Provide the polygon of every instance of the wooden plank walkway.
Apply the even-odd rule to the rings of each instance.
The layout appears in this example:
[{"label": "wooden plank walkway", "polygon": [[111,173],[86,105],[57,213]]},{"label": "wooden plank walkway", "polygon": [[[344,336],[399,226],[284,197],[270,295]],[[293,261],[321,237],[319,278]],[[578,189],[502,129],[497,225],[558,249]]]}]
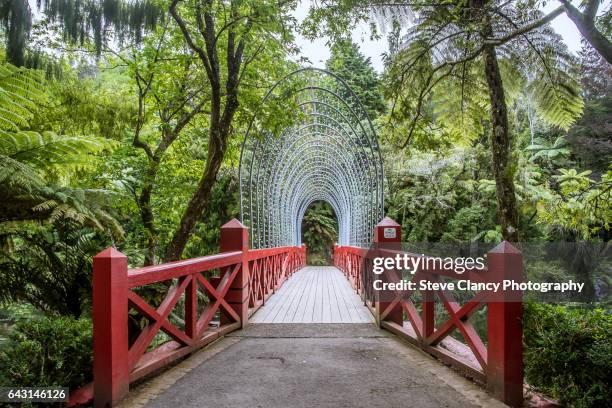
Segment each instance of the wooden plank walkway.
[{"label": "wooden plank walkway", "polygon": [[375,319],[352,288],[346,278],[337,268],[329,266],[321,267],[309,266],[303,268],[286,281],[280,289],[249,319],[249,323],[372,323]]}]

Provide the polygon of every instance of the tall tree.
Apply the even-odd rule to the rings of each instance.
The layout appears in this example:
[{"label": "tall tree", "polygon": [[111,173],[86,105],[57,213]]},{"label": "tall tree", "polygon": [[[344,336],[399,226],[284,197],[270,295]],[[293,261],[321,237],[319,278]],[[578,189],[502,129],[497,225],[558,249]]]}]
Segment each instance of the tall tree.
[{"label": "tall tree", "polygon": [[511,137],[509,133],[507,108],[501,72],[499,66],[496,49],[494,45],[487,42],[489,38],[494,38],[494,32],[490,12],[485,9],[485,0],[475,0],[474,5],[476,18],[480,20],[480,30],[479,35],[482,42],[482,50],[484,62],[484,70],[489,92],[490,106],[490,114],[492,127],[491,134],[491,142],[493,169],[496,185],[498,213],[504,239],[515,242],[519,240],[518,221],[518,211],[514,187],[514,172],[511,166],[510,160]]},{"label": "tall tree", "polygon": [[[370,59],[363,56],[359,50],[358,46],[351,39],[341,39],[334,42],[331,47],[331,56],[326,62],[326,68],[347,82],[347,83],[356,94],[371,118],[374,118],[385,111],[385,104],[381,90],[381,86],[376,72],[372,66]],[[344,89],[340,92],[346,92]]]},{"label": "tall tree", "polygon": [[147,162],[138,184],[136,200],[145,234],[145,250],[144,265],[150,265],[155,263],[159,241],[159,234],[152,205],[153,193],[157,185],[158,172],[168,150],[182,133],[185,128],[193,124],[208,102],[210,97],[207,87],[203,83],[202,72],[198,69],[195,55],[182,41],[182,35],[175,25],[166,24],[148,37],[141,46],[132,48],[130,55],[117,54],[120,60],[130,68],[131,75],[136,87],[138,110],[132,145],[144,153]]},{"label": "tall tree", "polygon": [[[396,55],[393,66],[388,72],[390,94],[394,99],[390,117],[402,121],[408,118],[408,127],[399,127],[405,134],[403,146],[407,146],[417,130],[433,131],[437,104],[443,99],[451,103],[446,105],[445,124],[455,128],[477,123],[482,128],[482,121],[468,118],[467,111],[477,115],[483,110],[478,93],[484,89],[488,98],[492,165],[496,187],[499,220],[504,238],[512,242],[519,239],[517,202],[514,189],[514,175],[516,166],[510,155],[513,138],[508,121],[507,90],[511,83],[525,81],[526,72],[530,72],[538,106],[549,120],[567,127],[581,113],[582,105],[576,84],[569,72],[572,68],[571,61],[546,23],[564,11],[560,8],[545,16],[528,5],[484,0],[472,0],[433,4],[429,2],[410,2],[405,6],[416,18],[416,23],[405,39],[404,49]],[[374,1],[372,5],[379,15],[391,15],[387,3]],[[346,10],[347,2],[338,2],[331,12]],[[335,20],[331,28],[342,27],[342,23]],[[354,5],[358,13],[363,13],[363,7]],[[392,5],[392,10],[402,7],[402,3]],[[323,19],[330,22],[329,15],[323,14]],[[452,89],[460,91],[453,95]]]},{"label": "tall tree", "polygon": [[264,56],[274,54],[278,57],[282,55],[281,51],[291,43],[292,35],[286,24],[294,21],[288,14],[295,2],[270,0],[229,1],[199,0],[184,1],[173,0],[170,5],[170,12],[180,29],[187,44],[197,56],[206,73],[207,83],[210,92],[208,142],[206,163],[201,177],[197,186],[166,249],[164,260],[169,261],[179,259],[199,219],[210,200],[211,192],[227,150],[230,137],[234,130],[234,119],[239,107],[241,91],[244,87],[243,80],[249,76],[254,63]]}]

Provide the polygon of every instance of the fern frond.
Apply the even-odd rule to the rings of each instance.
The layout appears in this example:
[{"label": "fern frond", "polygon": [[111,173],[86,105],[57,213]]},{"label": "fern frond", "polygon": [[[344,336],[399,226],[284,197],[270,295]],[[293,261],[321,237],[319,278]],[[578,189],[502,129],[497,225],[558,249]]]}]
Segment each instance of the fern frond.
[{"label": "fern frond", "polygon": [[556,125],[565,130],[569,129],[583,111],[584,103],[580,93],[580,89],[576,81],[571,76],[560,70],[554,70],[551,75],[543,75],[541,72],[531,84],[529,91],[534,96],[534,100],[538,112],[545,121],[552,125]]},{"label": "fern frond", "polygon": [[[569,53],[560,36],[550,26],[543,26],[529,33],[529,37],[520,37],[502,47],[501,50],[510,64],[501,65],[508,70],[511,66],[515,72],[510,76],[507,71],[503,81],[505,89],[512,84],[510,78],[523,77],[528,81],[523,91],[529,95],[539,116],[550,125],[557,126],[566,130],[579,118],[582,113],[584,104],[581,94],[580,86],[577,80],[576,63],[574,57]],[[539,12],[533,12],[521,14],[519,10],[515,10],[514,20],[516,24],[524,24],[537,17]]]},{"label": "fern frond", "polygon": [[59,203],[56,201],[52,199],[48,200],[46,200],[39,204],[33,207],[32,210],[36,212],[44,212],[52,210],[52,209],[57,207]]},{"label": "fern frond", "polygon": [[93,165],[92,155],[114,148],[116,143],[102,138],[92,137],[59,135],[52,132],[38,132],[26,130],[39,104],[47,98],[44,91],[42,73],[22,68],[17,68],[9,64],[0,64],[0,192],[2,196],[2,209],[0,227],[7,223],[24,222],[35,220],[45,220],[50,223],[70,221],[82,225],[86,225],[99,230],[107,230],[119,239],[124,233],[117,221],[104,210],[109,207],[110,192],[103,190],[85,190],[46,185],[43,177],[44,173],[56,175],[60,172],[86,168]]},{"label": "fern frond", "polygon": [[0,154],[0,185],[8,187],[10,189],[19,189],[23,191],[30,192],[35,188],[41,186],[43,182],[40,176],[36,170],[26,164],[20,162],[10,157]]},{"label": "fern frond", "polygon": [[38,104],[46,100],[46,95],[43,90],[43,75],[38,71],[22,68],[18,68],[9,64],[0,64],[0,130],[10,130],[15,131],[27,127],[29,121],[33,116],[33,112]]},{"label": "fern frond", "polygon": [[0,130],[0,154],[10,157],[21,162],[29,164],[41,170],[60,167],[66,170],[87,168],[93,164],[90,155],[99,153],[103,151],[112,149],[117,143],[105,139],[94,137],[58,135],[52,132],[45,132],[41,133],[30,131],[11,132]]}]

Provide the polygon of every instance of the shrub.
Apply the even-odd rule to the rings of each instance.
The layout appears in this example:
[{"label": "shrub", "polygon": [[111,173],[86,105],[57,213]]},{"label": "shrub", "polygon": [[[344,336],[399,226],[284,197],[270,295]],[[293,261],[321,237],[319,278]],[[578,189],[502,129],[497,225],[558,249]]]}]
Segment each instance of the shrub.
[{"label": "shrub", "polygon": [[45,317],[17,323],[9,334],[9,339],[0,349],[0,386],[62,386],[74,389],[92,380],[92,330],[91,319],[77,319],[70,317]]},{"label": "shrub", "polygon": [[526,381],[542,391],[555,397],[564,405],[579,407],[605,407],[612,399],[612,394],[609,384],[612,372],[612,315],[600,309],[570,309],[566,307],[532,303],[525,303],[524,338],[525,349],[524,354]]}]

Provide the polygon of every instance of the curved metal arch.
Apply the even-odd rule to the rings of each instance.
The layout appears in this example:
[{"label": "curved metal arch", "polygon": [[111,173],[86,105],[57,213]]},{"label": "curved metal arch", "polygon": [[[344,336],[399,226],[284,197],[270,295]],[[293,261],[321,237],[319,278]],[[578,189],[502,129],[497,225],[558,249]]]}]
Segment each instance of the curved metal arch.
[{"label": "curved metal arch", "polygon": [[[382,159],[374,128],[361,102],[345,81],[331,72],[316,68],[303,68],[289,74],[275,84],[265,96],[250,123],[243,141],[240,157],[240,201],[242,222],[251,229],[251,246],[255,248],[301,244],[301,223],[307,208],[315,201],[327,201],[332,207],[339,222],[339,244],[364,246],[370,243],[374,227],[382,217],[384,208]],[[281,131],[269,129],[266,119],[277,117],[262,113],[267,111],[278,112],[280,108],[290,110],[282,119],[286,124]]]},{"label": "curved metal arch", "polygon": [[[320,176],[325,176],[325,180],[336,184],[336,194],[341,194],[344,199],[343,203],[354,203],[360,191],[353,185],[343,185],[343,179],[336,177],[340,172],[336,163],[330,163],[327,168],[319,169],[317,171]],[[308,183],[308,178],[313,176],[307,171],[300,172],[294,169],[292,169],[288,179],[294,182],[290,192],[293,193],[294,198],[300,197],[300,195],[314,194],[308,188],[308,186],[312,187],[314,183]],[[317,152],[312,158],[306,160],[312,160],[320,157],[321,152]],[[317,190],[321,190],[321,186],[317,186]],[[297,174],[297,179],[293,176]],[[340,233],[342,236],[342,227]]]},{"label": "curved metal arch", "polygon": [[[290,141],[288,145],[284,146],[287,154],[283,156],[277,156],[273,161],[271,165],[272,178],[266,181],[269,185],[268,191],[258,190],[259,195],[256,194],[256,199],[263,200],[272,194],[277,193],[276,197],[281,199],[278,203],[268,203],[268,205],[273,204],[272,211],[283,206],[284,203],[282,191],[279,191],[279,179],[286,181],[294,186],[298,183],[295,182],[294,176],[299,173],[303,175],[298,166],[294,166],[296,160],[304,156],[304,149],[311,147],[314,143],[318,144],[325,152],[333,148],[332,142],[335,142],[335,148],[341,147],[342,140],[334,134],[328,135],[312,132],[324,138],[316,139],[304,140],[298,137]],[[350,165],[346,156],[342,155],[337,159],[345,164],[345,170],[356,176],[358,169]],[[272,229],[274,229],[275,223],[271,223],[267,229],[264,225],[265,236]],[[338,171],[337,161],[333,161],[330,166]],[[256,180],[258,184],[266,179],[257,177]],[[278,171],[274,171],[279,164],[283,166]],[[356,191],[351,191],[354,197],[357,193]],[[320,151],[314,154],[319,158]],[[300,132],[305,127],[299,127]],[[342,133],[347,132],[343,128]],[[263,242],[268,242],[265,238]]]}]

